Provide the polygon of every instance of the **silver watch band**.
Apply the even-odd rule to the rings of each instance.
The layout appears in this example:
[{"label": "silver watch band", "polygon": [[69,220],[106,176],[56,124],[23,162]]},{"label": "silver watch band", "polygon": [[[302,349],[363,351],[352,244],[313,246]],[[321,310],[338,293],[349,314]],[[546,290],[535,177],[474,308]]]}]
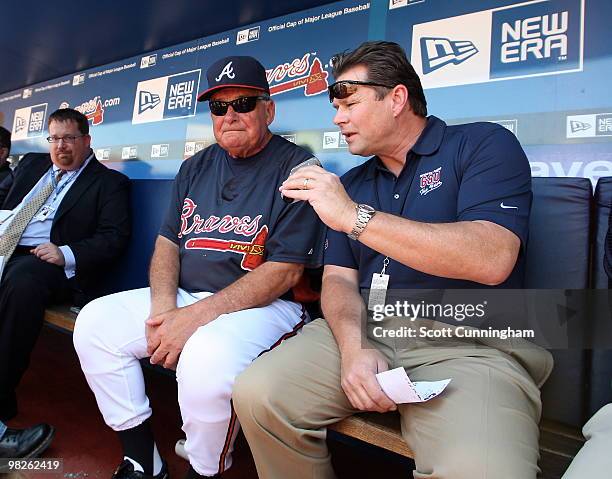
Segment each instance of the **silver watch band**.
[{"label": "silver watch band", "polygon": [[357,212],[357,216],[355,224],[350,234],[348,234],[348,237],[353,240],[357,240],[364,230],[367,224],[376,212],[370,205],[360,204],[356,206]]}]

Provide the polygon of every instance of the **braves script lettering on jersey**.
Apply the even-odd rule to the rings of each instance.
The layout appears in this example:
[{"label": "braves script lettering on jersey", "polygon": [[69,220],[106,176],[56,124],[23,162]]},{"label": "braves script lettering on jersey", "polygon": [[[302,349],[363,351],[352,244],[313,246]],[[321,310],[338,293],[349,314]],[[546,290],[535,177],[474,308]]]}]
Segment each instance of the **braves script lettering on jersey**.
[{"label": "braves script lettering on jersey", "polygon": [[180,287],[191,292],[201,291],[216,292],[230,284],[265,261],[300,263],[309,266],[321,265],[325,231],[311,206],[306,201],[289,204],[283,202],[277,188],[288,176],[291,168],[311,157],[310,153],[275,135],[260,153],[245,159],[234,159],[217,145],[213,145],[185,161],[176,177],[173,193],[173,201],[159,233],[180,246]]}]

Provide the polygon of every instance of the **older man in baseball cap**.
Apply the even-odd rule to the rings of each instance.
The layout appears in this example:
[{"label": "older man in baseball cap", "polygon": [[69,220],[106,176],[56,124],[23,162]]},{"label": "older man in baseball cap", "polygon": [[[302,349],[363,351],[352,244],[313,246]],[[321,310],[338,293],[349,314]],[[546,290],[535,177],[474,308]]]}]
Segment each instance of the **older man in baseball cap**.
[{"label": "older man in baseball cap", "polygon": [[150,288],[128,291],[96,300],[85,307],[77,319],[74,340],[83,370],[107,425],[119,433],[124,457],[113,478],[167,478],[167,469],[157,450],[149,424],[150,410],[139,359],[146,357],[165,368],[176,369],[180,405],[190,466],[187,477],[218,476],[231,465],[231,454],[238,427],[230,400],[234,380],[256,357],[299,329],[308,316],[292,294],[292,287],[300,280],[304,267],[321,264],[324,229],[308,202],[286,203],[277,191],[294,167],[310,159],[309,153],[269,131],[275,112],[264,68],[254,57],[234,56],[219,60],[207,70],[208,88],[197,99],[209,102],[216,143],[184,162],[176,178],[168,211],[158,236],[150,268]]}]

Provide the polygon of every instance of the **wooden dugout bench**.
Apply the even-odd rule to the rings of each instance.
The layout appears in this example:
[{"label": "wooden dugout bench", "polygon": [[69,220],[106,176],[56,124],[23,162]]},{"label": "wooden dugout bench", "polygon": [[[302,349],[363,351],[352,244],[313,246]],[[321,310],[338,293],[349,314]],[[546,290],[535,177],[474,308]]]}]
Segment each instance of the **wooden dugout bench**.
[{"label": "wooden dugout bench", "polygon": [[[364,413],[347,418],[329,427],[332,431],[363,442],[392,452],[408,458],[413,458],[413,454],[401,435],[399,417],[397,413],[380,414],[376,413]],[[540,462],[544,478],[557,478],[561,476],[583,443],[583,438],[578,430],[550,420],[543,420],[540,429],[540,448],[541,458]],[[45,322],[59,329],[69,332],[74,330],[76,316],[67,305],[49,307],[45,314]]]}]

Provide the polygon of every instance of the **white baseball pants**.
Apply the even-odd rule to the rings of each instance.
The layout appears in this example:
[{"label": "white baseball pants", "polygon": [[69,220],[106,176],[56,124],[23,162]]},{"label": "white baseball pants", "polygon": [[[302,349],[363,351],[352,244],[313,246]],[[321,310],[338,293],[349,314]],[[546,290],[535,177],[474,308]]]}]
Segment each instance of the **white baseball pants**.
[{"label": "white baseball pants", "polygon": [[[223,315],[197,330],[186,343],[177,366],[178,397],[186,439],[185,448],[192,466],[201,475],[213,475],[230,468],[233,445],[239,426],[230,401],[235,377],[250,365],[253,360],[299,330],[307,316],[301,305],[289,301],[277,300],[267,306]],[[74,334],[74,343],[84,373],[107,425],[116,431],[133,428],[146,420],[152,413],[145,391],[144,379],[139,359],[147,357],[144,323],[150,313],[150,289],[144,288],[114,294],[95,300],[83,308],[77,319]],[[179,288],[176,301],[179,307],[190,305],[212,293],[189,293]]]}]

